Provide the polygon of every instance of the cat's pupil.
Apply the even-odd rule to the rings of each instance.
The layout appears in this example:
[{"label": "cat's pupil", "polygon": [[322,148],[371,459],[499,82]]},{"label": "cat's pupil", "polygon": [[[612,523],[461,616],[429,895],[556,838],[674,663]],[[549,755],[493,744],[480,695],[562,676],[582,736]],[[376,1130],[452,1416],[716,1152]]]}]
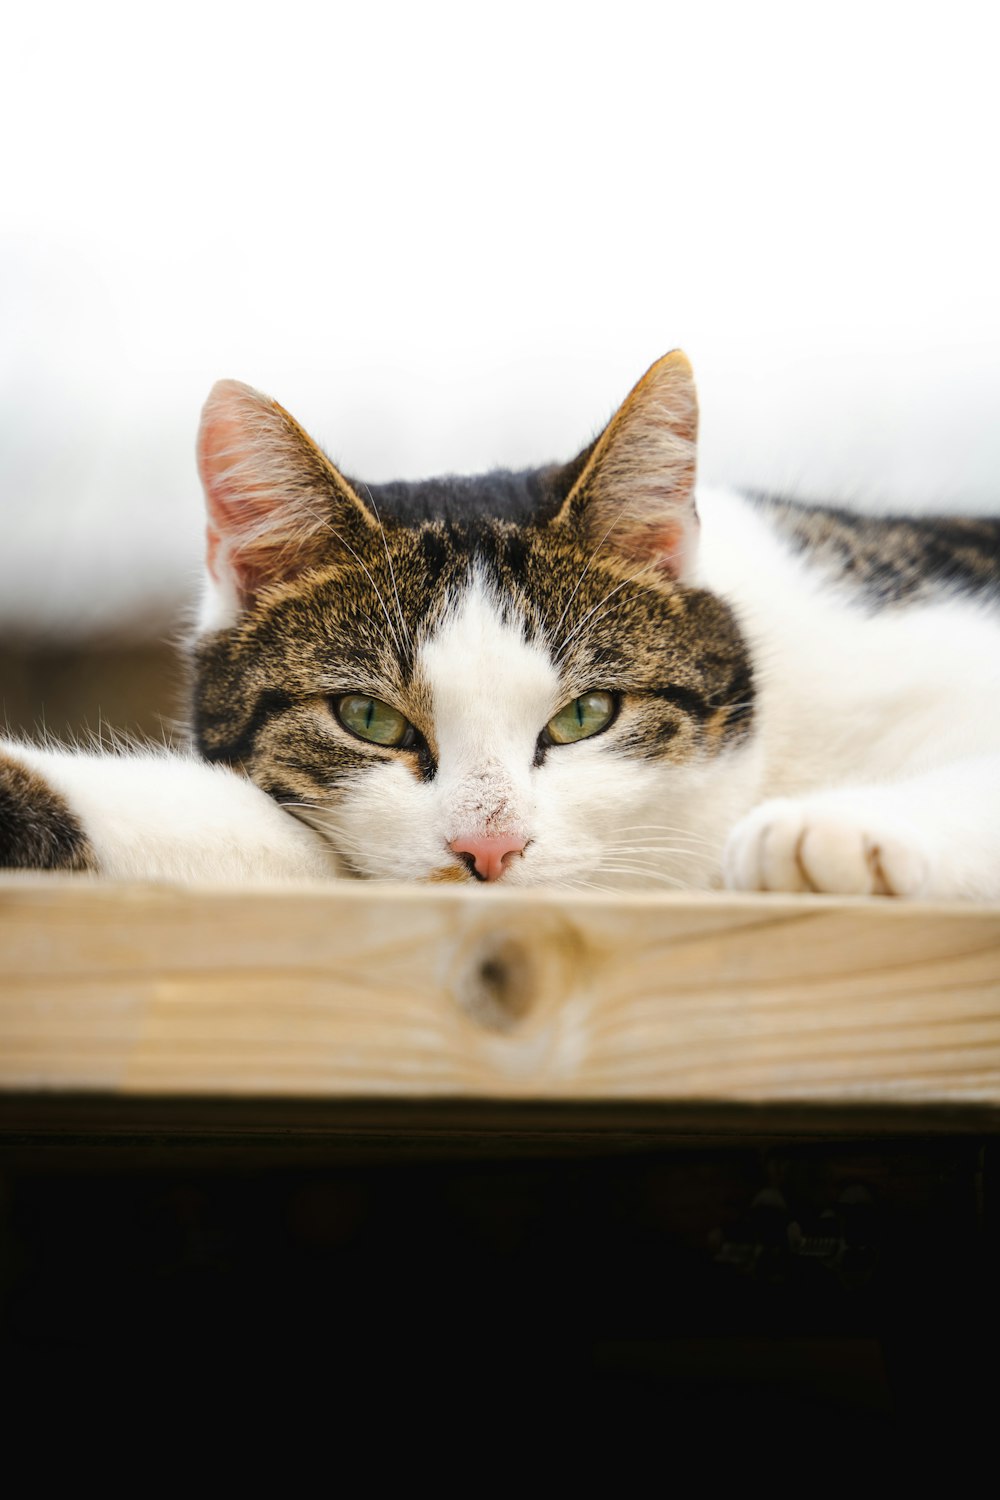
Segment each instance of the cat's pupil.
[{"label": "cat's pupil", "polygon": [[571,743],[594,736],[609,726],[615,716],[617,701],[614,695],[605,691],[591,691],[573,700],[562,709],[548,722],[543,733],[543,741],[548,744],[562,745]]},{"label": "cat's pupil", "polygon": [[333,701],[335,712],[342,725],[351,733],[362,740],[392,748],[407,748],[416,742],[416,733],[402,714],[387,703],[367,695],[349,694]]}]

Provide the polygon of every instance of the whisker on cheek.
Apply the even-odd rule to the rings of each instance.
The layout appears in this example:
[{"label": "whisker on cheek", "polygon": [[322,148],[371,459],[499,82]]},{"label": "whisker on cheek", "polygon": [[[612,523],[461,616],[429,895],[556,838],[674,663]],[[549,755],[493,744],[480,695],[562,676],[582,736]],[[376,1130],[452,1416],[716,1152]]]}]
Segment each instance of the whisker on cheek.
[{"label": "whisker on cheek", "polygon": [[691,889],[691,883],[660,871],[640,864],[608,862],[601,861],[597,873],[621,874],[634,877],[638,883],[657,882],[679,890]]},{"label": "whisker on cheek", "polygon": [[658,833],[665,833],[677,838],[684,838],[696,841],[709,842],[704,836],[692,830],[673,825],[645,823],[640,825],[622,825],[615,830],[620,834],[636,832],[653,834]]}]

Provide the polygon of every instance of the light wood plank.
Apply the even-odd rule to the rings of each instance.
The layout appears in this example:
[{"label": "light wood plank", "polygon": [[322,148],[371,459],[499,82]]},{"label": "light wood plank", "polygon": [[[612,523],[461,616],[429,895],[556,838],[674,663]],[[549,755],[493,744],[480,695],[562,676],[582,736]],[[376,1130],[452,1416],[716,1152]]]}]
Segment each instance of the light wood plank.
[{"label": "light wood plank", "polygon": [[147,1095],[532,1099],[744,1103],[1000,1104],[1000,912],[996,908],[779,897],[596,895],[348,884],[266,892],[107,885],[81,878],[0,877],[0,1087],[9,1090],[103,1091]]}]

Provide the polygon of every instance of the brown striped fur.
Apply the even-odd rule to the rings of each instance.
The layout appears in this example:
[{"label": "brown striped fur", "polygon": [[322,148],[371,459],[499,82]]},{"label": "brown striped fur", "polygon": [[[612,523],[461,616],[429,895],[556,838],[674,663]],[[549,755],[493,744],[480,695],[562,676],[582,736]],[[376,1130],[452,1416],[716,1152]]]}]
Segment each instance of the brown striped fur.
[{"label": "brown striped fur", "polygon": [[83,830],[66,803],[36,772],[24,766],[10,755],[0,752],[0,867],[74,872],[95,871],[97,867],[93,850]]}]

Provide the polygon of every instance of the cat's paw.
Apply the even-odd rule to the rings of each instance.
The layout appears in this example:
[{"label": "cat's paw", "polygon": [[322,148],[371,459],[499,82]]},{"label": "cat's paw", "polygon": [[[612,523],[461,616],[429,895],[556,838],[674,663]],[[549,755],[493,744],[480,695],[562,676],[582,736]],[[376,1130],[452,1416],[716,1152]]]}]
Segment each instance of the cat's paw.
[{"label": "cat's paw", "polygon": [[919,837],[909,827],[878,815],[876,810],[834,797],[776,799],[762,804],[738,823],[727,841],[723,862],[725,884],[733,890],[912,897],[920,895],[929,879],[929,859]]}]

